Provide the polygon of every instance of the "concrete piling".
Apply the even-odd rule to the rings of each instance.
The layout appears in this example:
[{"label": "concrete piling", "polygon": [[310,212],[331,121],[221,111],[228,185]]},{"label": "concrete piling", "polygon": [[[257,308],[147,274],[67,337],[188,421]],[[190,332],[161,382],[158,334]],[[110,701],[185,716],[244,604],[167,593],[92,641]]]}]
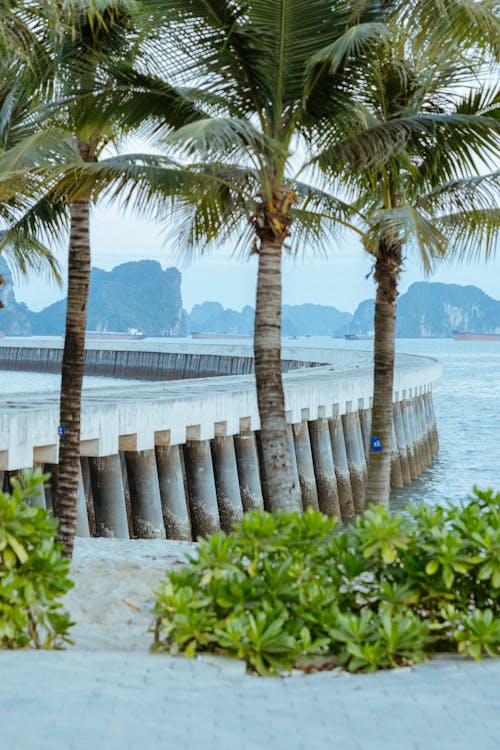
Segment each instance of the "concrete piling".
[{"label": "concrete piling", "polygon": [[328,419],[333,456],[340,508],[342,518],[348,518],[353,517],[355,513],[349,468],[344,436],[343,423],[338,411],[332,419]]},{"label": "concrete piling", "polygon": [[211,444],[214,473],[221,528],[227,532],[231,532],[236,524],[240,522],[243,516],[243,509],[238,474],[234,444],[232,436],[220,437],[216,436]]},{"label": "concrete piling", "polygon": [[90,530],[87,509],[86,496],[81,465],[79,463],[78,470],[78,484],[77,507],[76,526],[75,535],[79,537],[90,537]]},{"label": "concrete piling", "polygon": [[360,512],[364,509],[365,503],[365,494],[366,464],[358,412],[353,410],[350,402],[347,406],[348,410],[342,417],[346,452],[351,484],[354,507],[356,512]]},{"label": "concrete piling", "polygon": [[151,449],[140,451],[126,451],[125,453],[129,485],[134,533],[137,538],[150,539],[165,539],[165,532],[156,462],[155,451]]},{"label": "concrete piling", "polygon": [[294,441],[299,481],[301,490],[302,500],[302,507],[304,511],[309,507],[319,511],[318,494],[316,484],[316,480],[307,421],[302,421],[292,425],[292,429]]},{"label": "concrete piling", "polygon": [[401,402],[402,418],[406,442],[409,467],[412,481],[419,476],[419,470],[417,460],[415,453],[415,438],[413,424],[412,420],[410,418],[410,403],[407,399]]},{"label": "concrete piling", "polygon": [[179,446],[156,446],[155,451],[160,495],[165,532],[167,538],[188,541],[192,540],[192,532],[184,481],[183,471]]},{"label": "concrete piling", "polygon": [[254,510],[263,510],[264,504],[259,469],[258,454],[255,433],[250,431],[246,431],[234,436],[234,443],[240,490],[242,503],[244,512],[248,512]]},{"label": "concrete piling", "polygon": [[89,529],[90,536],[95,537],[96,535],[96,526],[92,491],[89,464],[89,458],[81,456],[80,460],[80,464],[83,484],[85,495],[86,506]]},{"label": "concrete piling", "polygon": [[311,448],[315,474],[319,508],[325,515],[341,517],[339,499],[328,420],[324,417],[309,422],[309,431]]},{"label": "concrete piling", "polygon": [[363,399],[360,400],[359,418],[362,436],[363,448],[366,462],[368,462],[369,457],[370,443],[371,414],[371,408],[363,408]]},{"label": "concrete piling", "polygon": [[96,535],[102,537],[129,538],[129,532],[125,504],[125,498],[120,459],[119,454],[107,456],[89,458],[89,465],[96,522]]},{"label": "concrete piling", "polygon": [[400,488],[404,486],[400,457],[397,441],[394,422],[393,421],[392,430],[392,443],[390,484],[391,488]]},{"label": "concrete piling", "polygon": [[216,490],[211,453],[210,443],[205,440],[188,440],[184,445],[185,457],[185,463],[189,496],[190,514],[194,537],[207,536],[220,530],[220,524]]},{"label": "concrete piling", "polygon": [[[43,482],[38,486],[36,494],[29,500],[31,505],[40,507],[44,509],[47,508],[45,496],[45,488]],[[40,464],[33,466],[33,470],[41,468],[43,472],[43,468]]]},{"label": "concrete piling", "polygon": [[404,430],[401,403],[397,400],[393,405],[393,422],[396,440],[397,449],[399,456],[401,472],[401,477],[404,485],[409,485],[411,482],[411,477],[406,440]]}]

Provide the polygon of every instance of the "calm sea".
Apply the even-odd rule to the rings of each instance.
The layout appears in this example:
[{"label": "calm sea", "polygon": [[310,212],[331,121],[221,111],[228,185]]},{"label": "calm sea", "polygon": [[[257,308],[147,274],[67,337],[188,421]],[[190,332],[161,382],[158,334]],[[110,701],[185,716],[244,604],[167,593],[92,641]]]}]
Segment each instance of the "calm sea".
[{"label": "calm sea", "polygon": [[[438,502],[446,499],[457,500],[466,496],[475,484],[482,488],[492,487],[500,492],[500,342],[455,341],[451,339],[402,339],[397,342],[397,351],[434,357],[441,361],[443,366],[443,380],[434,397],[440,440],[440,451],[432,466],[411,487],[393,492],[393,499],[396,506],[408,500]],[[0,371],[0,393],[58,390],[58,376],[34,373]],[[349,342],[320,337],[295,340],[289,344],[352,349],[368,349],[367,342]],[[92,377],[84,379],[86,387],[109,385],[109,379]],[[117,380],[116,383],[130,384],[139,381]]]}]

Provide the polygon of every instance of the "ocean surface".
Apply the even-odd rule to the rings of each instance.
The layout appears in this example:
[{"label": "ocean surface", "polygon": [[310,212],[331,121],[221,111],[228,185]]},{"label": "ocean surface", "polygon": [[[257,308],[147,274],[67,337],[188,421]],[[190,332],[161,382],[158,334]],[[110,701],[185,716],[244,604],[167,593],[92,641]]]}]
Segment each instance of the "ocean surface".
[{"label": "ocean surface", "polygon": [[[443,366],[443,378],[441,386],[433,393],[440,441],[440,451],[433,464],[411,487],[393,492],[393,504],[399,506],[409,500],[436,503],[445,500],[457,501],[467,496],[475,483],[481,488],[492,488],[500,492],[500,342],[463,341],[458,343],[452,339],[399,339],[397,343],[397,350],[403,353],[415,354],[433,357],[440,360]],[[58,390],[58,375],[0,371],[0,393]],[[323,337],[309,337],[283,341],[284,345],[356,349],[370,349],[370,341],[353,342]],[[111,379],[91,377],[85,379],[86,388],[109,384]],[[140,381],[116,380],[116,384],[131,384]]]}]

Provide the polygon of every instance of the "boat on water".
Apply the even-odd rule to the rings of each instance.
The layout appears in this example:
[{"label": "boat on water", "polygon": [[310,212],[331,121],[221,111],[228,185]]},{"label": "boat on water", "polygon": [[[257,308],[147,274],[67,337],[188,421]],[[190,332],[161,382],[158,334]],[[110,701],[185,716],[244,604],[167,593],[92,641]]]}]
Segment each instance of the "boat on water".
[{"label": "boat on water", "polygon": [[483,333],[452,331],[453,338],[457,341],[500,341],[500,332]]},{"label": "boat on water", "polygon": [[128,341],[133,340],[141,340],[146,338],[144,332],[138,329],[130,329],[126,332],[100,331],[86,331],[85,336],[87,340],[124,340]]},{"label": "boat on water", "polygon": [[192,339],[206,339],[215,340],[238,339],[244,339],[248,340],[254,338],[250,335],[235,334],[225,333],[192,333],[191,336]]},{"label": "boat on water", "polygon": [[373,335],[366,334],[362,334],[346,333],[345,336],[345,340],[351,341],[366,340],[373,340]]}]

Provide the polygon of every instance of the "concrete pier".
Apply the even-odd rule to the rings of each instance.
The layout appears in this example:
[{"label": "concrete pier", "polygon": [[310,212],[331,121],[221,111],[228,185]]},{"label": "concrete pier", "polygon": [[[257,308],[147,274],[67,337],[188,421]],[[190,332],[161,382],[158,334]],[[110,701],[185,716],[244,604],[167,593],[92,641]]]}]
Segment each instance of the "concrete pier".
[{"label": "concrete pier", "polygon": [[254,510],[263,510],[264,506],[264,502],[261,484],[257,446],[255,434],[250,431],[246,431],[234,436],[234,442],[238,474],[242,503],[244,512],[248,512]]},{"label": "concrete pier", "polygon": [[309,507],[319,511],[318,495],[312,454],[307,421],[302,421],[292,425],[293,434],[299,481],[301,490],[303,511]]},{"label": "concrete pier", "polygon": [[329,426],[327,418],[321,417],[316,420],[309,422],[310,441],[316,481],[319,509],[328,516],[340,517],[341,515],[336,477]]},{"label": "concrete pier", "polygon": [[358,411],[354,410],[352,404],[348,402],[347,407],[347,411],[342,417],[345,445],[349,470],[354,507],[356,512],[363,512],[365,505],[366,463]]},{"label": "concrete pier", "polygon": [[124,488],[119,454],[109,456],[90,458],[89,465],[95,514],[96,528],[96,536],[123,538],[129,538],[129,531],[126,513]]},{"label": "concrete pier", "polygon": [[393,422],[392,433],[392,441],[391,464],[391,471],[390,482],[391,488],[400,488],[404,486],[399,452],[394,424]]},{"label": "concrete pier", "polygon": [[165,538],[165,533],[155,453],[154,449],[142,451],[129,451],[125,453],[131,503],[133,528],[135,537],[152,539],[159,538]]},{"label": "concrete pier", "polygon": [[156,459],[164,526],[167,538],[188,541],[192,539],[192,532],[186,495],[184,477],[179,446],[156,446]]},{"label": "concrete pier", "polygon": [[210,443],[206,440],[188,440],[184,447],[191,520],[194,538],[210,535],[220,529],[220,523],[216,489],[213,468]]},{"label": "concrete pier", "polygon": [[[102,342],[87,352],[87,362],[131,376],[196,378],[137,385],[106,386],[85,390],[82,405],[81,436],[81,469],[77,533],[104,536],[166,537],[188,540],[223,528],[229,531],[247,510],[271,508],[264,469],[251,349],[244,345],[157,343],[113,343],[113,352]],[[349,518],[363,509],[373,372],[371,355],[367,352],[284,347],[283,352],[285,407],[297,481],[301,486],[303,507],[319,507],[325,514]],[[402,486],[421,474],[439,447],[431,394],[440,379],[440,364],[427,358],[397,354],[394,381],[394,419],[392,486]],[[0,395],[0,470],[5,480],[27,467],[41,464],[54,475],[43,491],[49,509],[57,481],[59,396],[56,391],[45,393]],[[35,349],[20,342],[0,340],[0,368],[45,370],[59,367],[62,342],[44,341]]]},{"label": "concrete pier", "polygon": [[237,466],[234,444],[232,436],[215,437],[211,444],[217,498],[221,528],[227,532],[231,532],[236,524],[240,522],[243,516],[243,511]]},{"label": "concrete pier", "polygon": [[79,537],[89,537],[90,533],[89,518],[87,510],[87,506],[85,489],[83,479],[81,464],[79,466],[78,488],[77,505],[76,529],[75,534]]},{"label": "concrete pier", "polygon": [[355,515],[355,511],[351,481],[344,434],[343,424],[341,416],[337,413],[333,418],[329,420],[329,426],[333,455],[336,480],[338,492],[340,510],[342,518],[350,518]]}]

